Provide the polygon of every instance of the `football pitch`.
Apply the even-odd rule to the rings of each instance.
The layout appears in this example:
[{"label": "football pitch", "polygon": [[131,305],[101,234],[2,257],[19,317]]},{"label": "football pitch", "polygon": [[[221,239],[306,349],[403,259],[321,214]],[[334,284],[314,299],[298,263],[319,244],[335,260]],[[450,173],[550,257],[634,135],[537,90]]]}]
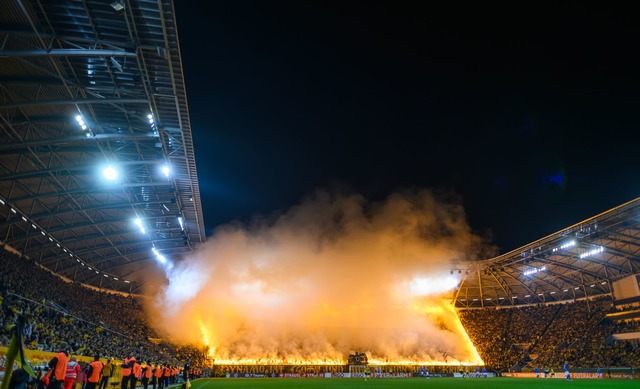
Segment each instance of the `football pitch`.
[{"label": "football pitch", "polygon": [[201,379],[193,381],[190,389],[252,389],[289,388],[312,389],[319,388],[334,389],[387,388],[410,389],[418,388],[423,389],[493,388],[515,388],[519,389],[560,388],[591,388],[595,389],[602,388],[614,388],[625,389],[638,388],[638,380],[592,379],[578,379],[568,382],[563,379],[504,378],[472,379],[450,378],[433,378],[428,380],[423,378],[393,378],[372,379],[365,381],[361,378],[231,378],[215,378],[213,379]]}]

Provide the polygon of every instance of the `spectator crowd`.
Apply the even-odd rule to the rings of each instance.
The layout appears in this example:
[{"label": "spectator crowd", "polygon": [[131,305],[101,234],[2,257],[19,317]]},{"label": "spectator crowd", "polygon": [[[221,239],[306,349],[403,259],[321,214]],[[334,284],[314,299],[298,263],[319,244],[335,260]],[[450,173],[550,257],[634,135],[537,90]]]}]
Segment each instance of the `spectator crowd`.
[{"label": "spectator crowd", "polygon": [[[70,355],[89,356],[99,355],[103,358],[125,360],[133,355],[142,366],[162,367],[178,374],[175,369],[186,361],[191,361],[191,369],[209,368],[211,363],[206,350],[197,346],[171,345],[151,328],[138,297],[94,290],[72,282],[67,282],[31,261],[0,248],[0,345],[8,346],[11,336],[10,328],[21,316],[25,318],[24,343],[28,349],[56,352],[59,345],[64,342]],[[640,331],[640,322],[637,318],[629,320],[613,320],[605,315],[615,310],[609,297],[591,300],[582,300],[569,303],[494,309],[467,309],[459,312],[462,323],[486,364],[496,371],[509,371],[515,367],[536,366],[559,370],[566,360],[573,368],[590,367],[640,367],[640,349],[637,341],[614,340],[611,336],[616,333]]]},{"label": "spectator crowd", "polygon": [[462,323],[486,364],[498,371],[504,372],[525,367],[537,366],[560,371],[565,361],[574,368],[615,367],[640,367],[640,347],[637,340],[614,340],[612,334],[638,331],[640,325],[637,319],[620,321],[607,318],[606,314],[615,310],[609,296],[590,300],[586,299],[567,303],[496,309],[481,309],[463,310],[459,312]]},{"label": "spectator crowd", "polygon": [[99,354],[104,358],[123,360],[134,352],[138,361],[173,366],[179,366],[190,357],[192,368],[204,368],[209,363],[204,353],[194,346],[172,346],[155,333],[149,324],[138,297],[94,290],[75,283],[66,281],[35,264],[32,260],[20,257],[0,248],[0,334],[0,345],[7,347],[12,336],[10,329],[21,314],[26,320],[23,337],[27,349],[55,352],[60,342],[66,342],[70,355],[94,356]]}]

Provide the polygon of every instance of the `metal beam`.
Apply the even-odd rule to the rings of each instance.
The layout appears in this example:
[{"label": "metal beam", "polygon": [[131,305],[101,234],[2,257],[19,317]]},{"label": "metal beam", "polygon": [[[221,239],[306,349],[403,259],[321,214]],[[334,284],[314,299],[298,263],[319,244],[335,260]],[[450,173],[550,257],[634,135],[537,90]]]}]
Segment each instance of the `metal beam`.
[{"label": "metal beam", "polygon": [[[28,178],[41,177],[54,173],[58,174],[61,172],[78,172],[96,170],[96,164],[91,164],[89,165],[70,165],[50,167],[45,170],[40,170],[42,169],[15,173],[5,176],[0,177],[0,181],[9,180],[16,180]],[[166,162],[163,160],[140,160],[138,161],[117,161],[113,164],[119,166],[144,165],[161,165]]]},{"label": "metal beam", "polygon": [[29,100],[14,102],[4,102],[0,103],[0,109],[15,108],[30,106],[66,105],[80,105],[103,104],[150,104],[148,99],[118,98],[87,98],[85,99],[64,99],[42,100]]},{"label": "metal beam", "polygon": [[159,137],[152,133],[141,133],[139,134],[98,134],[91,136],[82,135],[61,137],[47,138],[34,139],[27,142],[9,142],[0,144],[0,151],[49,145],[64,144],[76,142],[81,142],[98,141],[102,142],[130,140],[155,140]]},{"label": "metal beam", "polygon": [[134,57],[138,55],[134,52],[129,52],[121,50],[82,49],[54,49],[48,50],[38,49],[36,50],[0,50],[0,57],[22,57],[45,56],[84,56],[88,57],[99,56],[103,56]]}]

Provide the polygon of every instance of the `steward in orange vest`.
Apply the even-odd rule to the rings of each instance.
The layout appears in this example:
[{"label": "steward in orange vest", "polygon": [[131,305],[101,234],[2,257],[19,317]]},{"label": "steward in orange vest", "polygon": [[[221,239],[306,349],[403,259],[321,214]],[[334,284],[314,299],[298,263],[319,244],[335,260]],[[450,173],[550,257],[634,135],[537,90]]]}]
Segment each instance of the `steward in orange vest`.
[{"label": "steward in orange vest", "polygon": [[165,367],[163,371],[163,377],[164,387],[167,388],[168,388],[170,381],[169,381],[171,373],[171,366],[169,365],[165,365]]},{"label": "steward in orange vest", "polygon": [[68,344],[63,341],[58,346],[59,351],[50,361],[48,365],[50,369],[48,374],[49,380],[49,384],[47,389],[62,389],[62,387],[66,374],[67,367],[69,359],[68,356]]},{"label": "steward in orange vest", "polygon": [[138,379],[141,375],[141,365],[136,361],[134,361],[132,373],[131,375],[130,386],[131,389],[135,389],[136,387],[137,381]]},{"label": "steward in orange vest", "polygon": [[141,375],[141,379],[143,387],[143,389],[148,389],[149,380],[151,377],[151,371],[152,367],[150,363],[151,362],[146,362],[145,366],[142,369]]},{"label": "steward in orange vest", "polygon": [[158,364],[153,370],[153,379],[152,381],[153,389],[156,389],[156,385],[159,385],[159,389],[163,389],[162,374],[163,372],[162,365]]},{"label": "steward in orange vest", "polygon": [[99,359],[99,355],[96,355],[93,362],[90,363],[87,375],[87,382],[83,389],[96,389],[96,387],[100,381],[101,373],[103,368],[103,364]]},{"label": "steward in orange vest", "polygon": [[136,361],[136,360],[132,351],[129,358],[127,358],[123,361],[121,375],[122,373],[121,389],[128,389],[129,383],[133,376],[132,371],[133,373],[133,367]]}]

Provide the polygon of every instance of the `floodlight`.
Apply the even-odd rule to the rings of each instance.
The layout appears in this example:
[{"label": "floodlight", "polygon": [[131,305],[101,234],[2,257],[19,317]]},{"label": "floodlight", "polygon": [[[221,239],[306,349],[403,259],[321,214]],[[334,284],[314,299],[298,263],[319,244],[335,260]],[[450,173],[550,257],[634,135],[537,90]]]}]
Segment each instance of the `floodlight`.
[{"label": "floodlight", "polygon": [[109,180],[113,181],[117,178],[118,174],[116,169],[113,166],[109,165],[108,166],[104,168],[103,173],[104,177]]},{"label": "floodlight", "polygon": [[604,247],[600,246],[597,246],[597,247],[589,251],[583,253],[579,255],[579,258],[582,259],[592,256],[593,256],[604,251]]},{"label": "floodlight", "polygon": [[111,3],[111,6],[115,11],[119,13],[123,11],[124,9],[124,5],[123,3],[119,1],[114,1],[116,2]]},{"label": "floodlight", "polygon": [[146,233],[145,229],[140,218],[136,218],[134,221],[135,225],[139,227],[140,231],[144,234]]},{"label": "floodlight", "polygon": [[162,264],[166,263],[166,257],[165,257],[161,254],[159,252],[155,247],[152,247],[152,250],[153,252],[156,256],[159,262],[164,263]]},{"label": "floodlight", "polygon": [[169,166],[165,164],[161,169],[165,177],[169,178],[170,170]]}]

